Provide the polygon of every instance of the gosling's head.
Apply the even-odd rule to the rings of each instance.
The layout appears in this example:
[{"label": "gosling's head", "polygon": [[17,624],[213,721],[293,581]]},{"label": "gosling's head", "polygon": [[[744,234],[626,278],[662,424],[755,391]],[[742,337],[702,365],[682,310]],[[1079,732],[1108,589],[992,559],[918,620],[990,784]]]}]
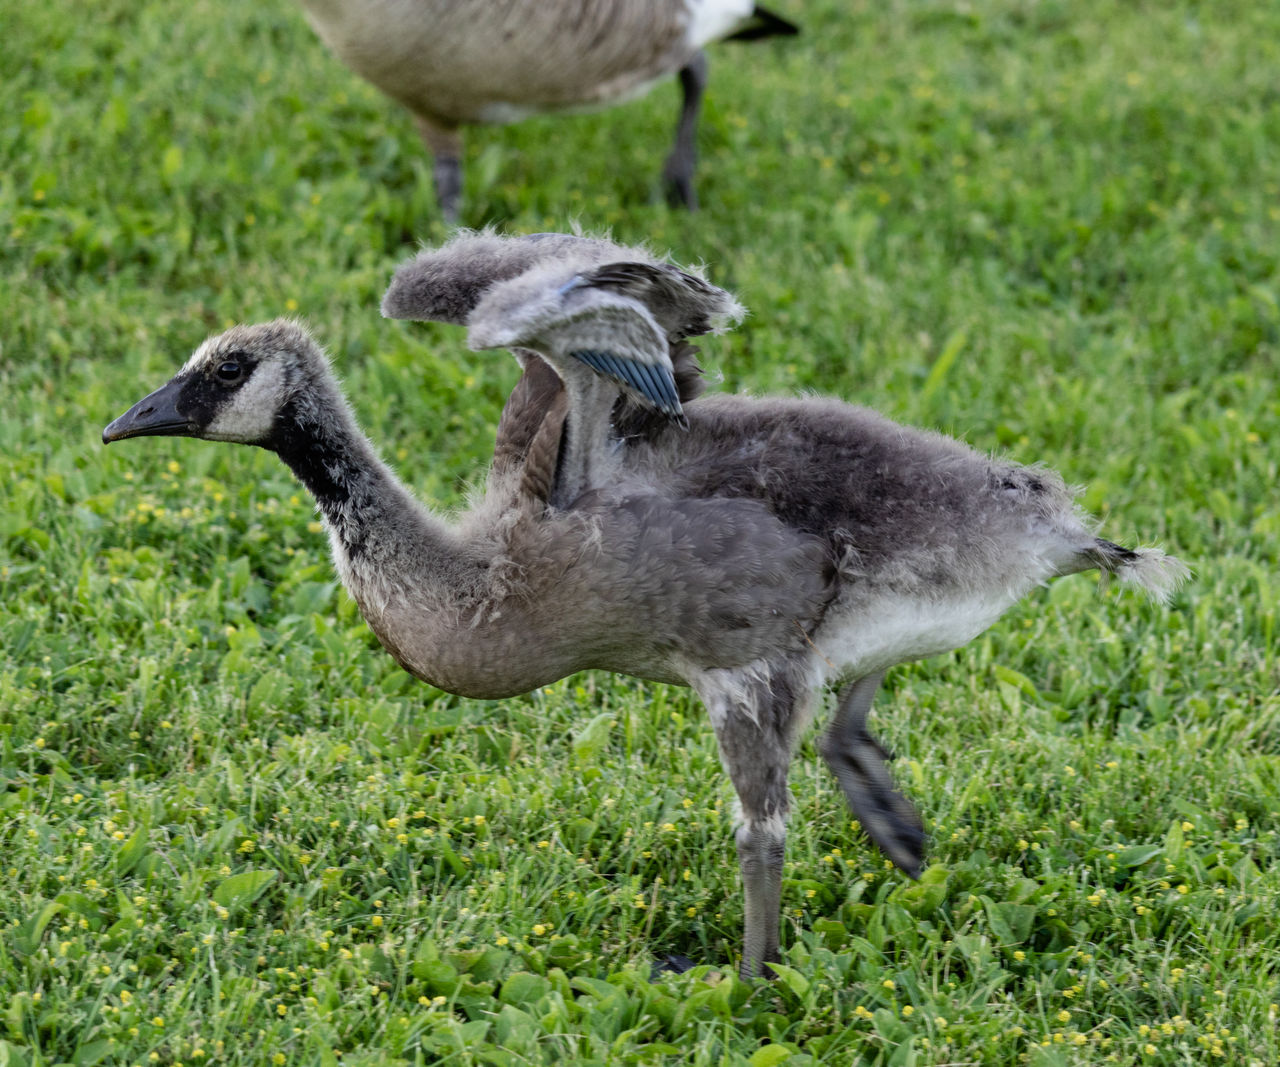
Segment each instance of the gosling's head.
[{"label": "gosling's head", "polygon": [[304,327],[294,321],[280,319],[268,323],[236,326],[203,342],[176,376],[110,423],[103,431],[103,443],[139,436],[180,436],[258,445],[276,451],[299,425],[314,417],[316,402],[321,396],[331,400],[336,396],[326,356]]}]

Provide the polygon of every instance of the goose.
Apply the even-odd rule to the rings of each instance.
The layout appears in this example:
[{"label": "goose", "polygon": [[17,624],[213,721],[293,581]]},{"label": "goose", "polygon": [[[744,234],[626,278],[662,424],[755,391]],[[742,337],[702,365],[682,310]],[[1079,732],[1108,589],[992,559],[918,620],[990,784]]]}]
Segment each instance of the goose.
[{"label": "goose", "polygon": [[303,11],[317,34],[347,67],[408,109],[433,160],[433,181],[445,222],[457,222],[462,189],[462,125],[505,124],[535,115],[606,107],[639,96],[670,75],[678,75],[683,96],[673,146],[662,171],[669,198],[692,209],[698,205],[693,180],[696,158],[696,130],[708,74],[704,46],[714,41],[796,34],[794,24],[747,0],[443,0],[302,0]]},{"label": "goose", "polygon": [[576,236],[464,233],[400,266],[382,303],[385,316],[464,324],[472,349],[508,348],[524,367],[498,425],[495,457],[481,497],[451,522],[415,498],[382,460],[359,427],[322,347],[300,323],[288,320],[236,326],[203,342],[175,376],[103,429],[104,443],[145,435],[175,435],[256,445],[275,451],[312,493],[323,516],[336,569],[379,641],[407,671],[444,691],[499,700],[590,668],[692,687],[705,705],[741,812],[735,835],[744,898],[743,978],[759,977],[779,956],[780,900],[792,753],[825,684],[839,686],[833,714],[818,746],[864,832],[899,869],[918,877],[927,844],[922,820],[888,773],[888,754],[867,729],[873,697],[888,667],[963,646],[1032,589],[1054,577],[1097,568],[1164,601],[1189,574],[1183,562],[1155,548],[1127,548],[1097,537],[1057,473],[980,454],[963,443],[833,399],[698,395],[701,382],[690,337],[725,328],[743,314],[730,294],[642,249]]}]

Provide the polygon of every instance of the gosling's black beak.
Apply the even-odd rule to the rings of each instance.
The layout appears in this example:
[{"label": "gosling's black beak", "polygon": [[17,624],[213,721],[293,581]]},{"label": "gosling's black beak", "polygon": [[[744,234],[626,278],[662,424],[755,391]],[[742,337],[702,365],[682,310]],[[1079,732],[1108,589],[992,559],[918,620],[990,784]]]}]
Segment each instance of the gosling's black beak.
[{"label": "gosling's black beak", "polygon": [[104,444],[135,436],[157,436],[192,435],[196,428],[192,421],[178,412],[176,404],[184,382],[175,378],[140,401],[104,428],[102,436]]}]

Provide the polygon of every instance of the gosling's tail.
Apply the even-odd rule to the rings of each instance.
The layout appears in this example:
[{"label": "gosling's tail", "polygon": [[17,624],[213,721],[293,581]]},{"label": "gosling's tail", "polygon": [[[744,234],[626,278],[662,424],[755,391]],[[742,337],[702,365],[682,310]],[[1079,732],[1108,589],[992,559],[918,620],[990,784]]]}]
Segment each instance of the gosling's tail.
[{"label": "gosling's tail", "polygon": [[1180,560],[1156,548],[1130,549],[1102,539],[1096,539],[1092,548],[1086,554],[1093,565],[1107,574],[1116,576],[1122,583],[1140,588],[1156,603],[1166,603],[1172,595],[1190,576],[1190,568]]}]

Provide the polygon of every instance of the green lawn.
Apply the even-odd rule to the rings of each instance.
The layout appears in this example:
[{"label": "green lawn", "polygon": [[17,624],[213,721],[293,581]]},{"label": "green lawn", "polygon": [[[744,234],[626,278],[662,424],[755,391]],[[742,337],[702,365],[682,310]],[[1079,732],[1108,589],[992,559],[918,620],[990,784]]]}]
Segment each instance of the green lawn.
[{"label": "green lawn", "polygon": [[[678,96],[671,85],[614,112],[470,133],[464,222],[523,232],[584,226],[700,262],[753,311],[740,330],[705,344],[704,361],[730,390],[831,393],[1063,472],[1116,541],[1162,543],[1192,564],[1196,577],[1167,610],[1075,576],[1036,594],[967,649],[890,672],[875,718],[933,834],[926,877],[911,884],[862,842],[809,737],[797,757],[785,898],[787,968],[776,982],[747,987],[730,976],[742,925],[729,789],[702,711],[688,691],[590,674],[502,703],[463,701],[412,681],[380,650],[333,576],[311,502],[271,454],[173,438],[101,447],[102,425],[167,377],[205,336],[231,322],[303,315],[332,349],[368,432],[419,493],[452,508],[481,473],[516,364],[502,353],[467,353],[461,330],[382,321],[376,305],[393,268],[421,241],[441,240],[426,160],[406,115],[331,59],[291,4],[5,2],[0,46],[0,836],[0,1064],[807,1064],[1280,1063],[1280,675],[1276,631],[1280,545],[1280,7],[1269,1],[779,0],[806,30],[800,39],[714,50],[695,217],[667,209],[656,194]],[[649,961],[675,951],[711,965],[650,984]]]}]

